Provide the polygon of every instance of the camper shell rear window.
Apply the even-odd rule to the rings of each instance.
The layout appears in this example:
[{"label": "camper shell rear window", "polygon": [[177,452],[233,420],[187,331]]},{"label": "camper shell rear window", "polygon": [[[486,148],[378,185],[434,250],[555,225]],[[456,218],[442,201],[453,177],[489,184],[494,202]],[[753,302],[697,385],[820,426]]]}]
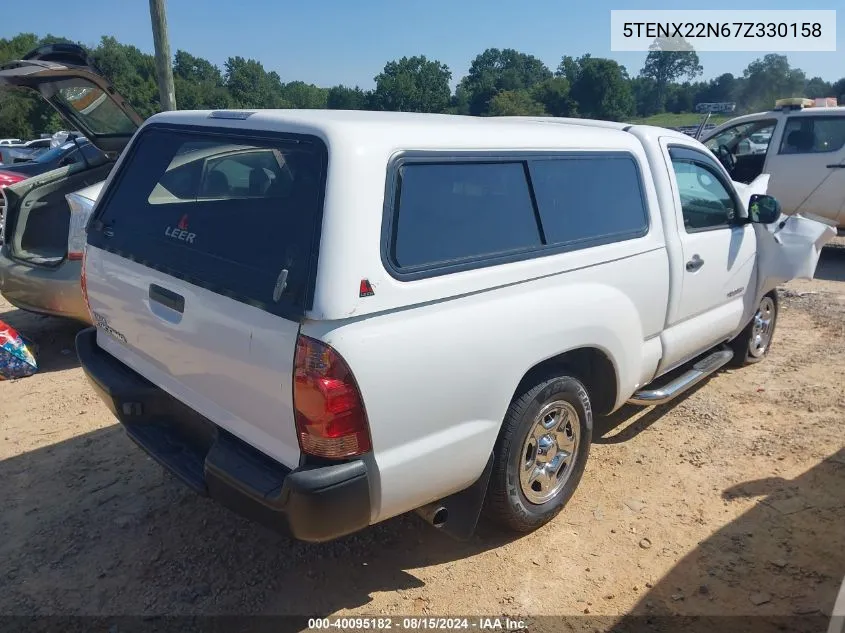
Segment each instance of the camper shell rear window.
[{"label": "camper shell rear window", "polygon": [[88,227],[88,243],[186,281],[281,316],[295,318],[311,307],[321,224],[328,152],[322,140],[312,136],[153,124],[138,133]]}]

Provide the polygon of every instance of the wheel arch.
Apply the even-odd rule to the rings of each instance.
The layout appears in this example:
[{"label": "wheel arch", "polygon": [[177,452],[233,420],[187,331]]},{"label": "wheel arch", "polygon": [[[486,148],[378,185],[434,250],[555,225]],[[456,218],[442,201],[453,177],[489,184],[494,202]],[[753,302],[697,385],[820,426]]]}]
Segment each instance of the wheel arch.
[{"label": "wheel arch", "polygon": [[583,382],[590,399],[593,411],[599,415],[606,415],[614,410],[618,395],[619,379],[616,365],[606,351],[594,346],[586,346],[568,350],[539,362],[526,371],[516,387],[512,397],[516,397],[526,389],[543,380],[556,375],[569,374]]}]

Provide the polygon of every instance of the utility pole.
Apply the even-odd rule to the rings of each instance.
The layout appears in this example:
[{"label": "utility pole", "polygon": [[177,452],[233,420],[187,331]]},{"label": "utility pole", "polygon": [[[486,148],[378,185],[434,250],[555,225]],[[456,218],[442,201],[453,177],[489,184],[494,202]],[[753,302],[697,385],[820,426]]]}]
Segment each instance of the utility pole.
[{"label": "utility pole", "polygon": [[166,111],[176,110],[175,91],[172,67],[172,59],[168,33],[165,6],[165,0],[149,0],[155,51],[155,57],[160,98],[162,109]]}]

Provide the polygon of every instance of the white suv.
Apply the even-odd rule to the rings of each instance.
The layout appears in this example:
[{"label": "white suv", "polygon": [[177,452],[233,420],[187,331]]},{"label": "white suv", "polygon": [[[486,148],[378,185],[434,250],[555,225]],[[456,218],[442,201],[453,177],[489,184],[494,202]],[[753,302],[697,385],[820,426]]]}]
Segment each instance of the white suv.
[{"label": "white suv", "polygon": [[763,173],[771,176],[768,191],[779,200],[785,213],[811,214],[825,218],[837,224],[840,229],[845,229],[845,107],[812,107],[812,100],[788,100],[771,111],[752,114],[732,119],[704,135],[703,142],[723,163],[735,182],[749,183]]},{"label": "white suv", "polygon": [[778,318],[775,285],[796,275],[813,275],[820,245],[832,236],[828,226],[794,217],[770,230],[781,214],[774,198],[733,184],[708,149],[688,136],[660,128],[582,121],[574,124],[399,113],[288,110],[159,113],[143,124],[109,176],[88,223],[82,283],[94,327],[78,334],[77,354],[92,383],[135,441],[193,488],[238,511],[311,541],[326,541],[413,509],[454,536],[471,535],[484,502],[491,517],[517,531],[532,530],[551,520],[573,494],[586,465],[595,414],[607,414],[627,402],[664,403],[727,363],[756,363],[767,355]]}]

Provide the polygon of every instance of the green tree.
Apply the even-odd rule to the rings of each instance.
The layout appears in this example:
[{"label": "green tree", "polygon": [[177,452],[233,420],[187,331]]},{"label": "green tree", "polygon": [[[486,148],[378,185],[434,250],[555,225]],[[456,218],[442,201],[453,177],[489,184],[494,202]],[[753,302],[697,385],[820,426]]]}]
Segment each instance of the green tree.
[{"label": "green tree", "polygon": [[741,91],[741,103],[748,110],[767,110],[773,107],[776,99],[803,96],[803,91],[806,79],[804,72],[799,69],[791,68],[786,55],[768,54],[750,63],[743,73],[744,78]]},{"label": "green tree", "polygon": [[670,84],[682,78],[692,79],[701,74],[703,70],[696,52],[683,38],[657,38],[646,58],[644,66],[640,72],[640,76],[654,80],[654,95],[656,102],[652,107],[657,113],[664,110]]},{"label": "green tree", "polygon": [[582,63],[591,58],[591,55],[588,53],[577,59],[571,56],[564,56],[561,61],[555,73],[555,76],[566,78],[572,85],[576,81],[579,75]]},{"label": "green tree", "polygon": [[839,105],[845,105],[845,78],[842,78],[832,84],[831,89],[831,96],[837,97]]},{"label": "green tree", "polygon": [[730,73],[725,73],[716,78],[706,82],[697,96],[697,102],[715,103],[716,102],[729,102],[736,101],[739,95],[740,81]]},{"label": "green tree", "polygon": [[370,94],[357,86],[351,88],[341,85],[332,87],[328,91],[326,105],[327,108],[341,110],[365,110],[369,108]]},{"label": "green tree", "polygon": [[482,115],[488,112],[491,99],[501,91],[531,90],[537,85],[552,77],[552,73],[539,58],[512,49],[489,48],[474,59],[467,75],[459,84],[460,89],[466,93],[468,102],[468,113],[474,115]]},{"label": "green tree", "polygon": [[531,97],[543,107],[548,114],[560,117],[569,117],[577,115],[577,103],[571,98],[569,81],[563,77],[552,77],[535,86],[531,92]]},{"label": "green tree", "polygon": [[174,59],[173,72],[178,108],[183,109],[225,109],[233,107],[233,100],[229,92],[224,85],[222,72],[219,68],[206,59],[196,57],[182,50],[177,50]]},{"label": "green tree", "polygon": [[113,36],[104,36],[97,47],[90,51],[90,55],[96,65],[122,96],[127,99],[140,116],[146,118],[161,110],[153,55],[143,53],[136,47],[119,43]]},{"label": "green tree", "polygon": [[448,66],[436,60],[429,60],[424,56],[409,57],[404,57],[397,61],[388,62],[381,73],[375,77],[376,87],[374,94],[374,103],[379,110],[443,113],[449,104],[451,93],[449,83],[452,76]]},{"label": "green tree", "polygon": [[573,77],[571,91],[572,98],[577,102],[579,111],[583,117],[617,121],[626,119],[634,114],[636,104],[628,75],[626,69],[613,60],[586,55],[577,59],[563,58],[559,71],[566,76]]},{"label": "green tree", "polygon": [[511,91],[501,91],[491,98],[488,113],[491,116],[542,116],[547,114],[543,104],[533,99],[530,93],[525,90],[513,90]]},{"label": "green tree", "polygon": [[820,77],[814,77],[806,81],[803,93],[807,98],[816,98],[833,96],[832,91],[833,88],[832,84],[824,80]]},{"label": "green tree", "polygon": [[209,61],[205,59],[194,56],[180,49],[175,53],[173,68],[174,77],[181,77],[187,81],[196,82],[209,82],[214,84],[221,85],[223,78],[221,70]]},{"label": "green tree", "polygon": [[225,86],[205,81],[200,82],[187,80],[180,76],[174,76],[178,108],[183,110],[206,109],[228,109],[234,107],[233,99]]},{"label": "green tree", "polygon": [[458,115],[470,115],[470,102],[471,96],[465,87],[461,83],[456,88],[455,92],[450,101],[450,105],[446,113]]},{"label": "green tree", "polygon": [[[53,132],[65,127],[56,113],[41,97],[29,90],[0,90],[0,136],[24,138],[33,138],[43,132]],[[19,59],[37,47],[46,44],[71,40],[49,34],[42,38],[32,33],[21,33],[10,39],[0,39],[0,62]]]},{"label": "green tree", "polygon": [[690,112],[694,110],[695,104],[696,89],[694,85],[688,82],[681,84],[670,84],[668,91],[666,102],[666,110],[673,113]]},{"label": "green tree", "polygon": [[300,81],[294,81],[284,85],[282,92],[283,98],[289,103],[291,108],[316,109],[322,109],[327,107],[328,89],[322,88]]},{"label": "green tree", "polygon": [[0,62],[4,62],[22,58],[25,54],[37,47],[41,42],[37,35],[30,33],[21,33],[10,39],[0,39]]},{"label": "green tree", "polygon": [[225,63],[225,84],[231,95],[234,106],[240,108],[284,108],[290,106],[282,97],[283,88],[279,75],[273,71],[267,72],[261,63],[255,60],[237,56],[228,58]]},{"label": "green tree", "polygon": [[657,113],[656,104],[657,102],[655,81],[650,78],[640,76],[631,80],[631,88],[635,103],[635,111],[638,116],[645,117],[651,116]]}]

